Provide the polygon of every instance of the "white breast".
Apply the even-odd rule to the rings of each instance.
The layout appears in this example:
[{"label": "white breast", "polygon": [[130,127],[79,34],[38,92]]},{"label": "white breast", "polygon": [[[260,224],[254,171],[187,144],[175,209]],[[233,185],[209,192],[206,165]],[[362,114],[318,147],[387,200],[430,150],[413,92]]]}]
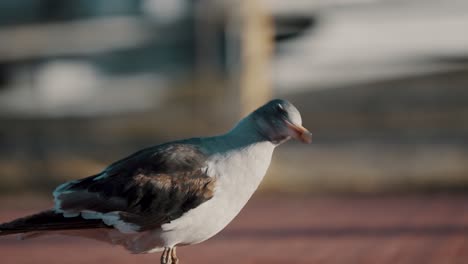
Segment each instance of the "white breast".
[{"label": "white breast", "polygon": [[178,244],[193,244],[201,242],[213,236],[224,228],[239,212],[247,202],[257,188],[264,176],[269,166],[275,145],[269,142],[260,142],[243,148],[227,152],[223,154],[215,154],[211,156],[208,162],[208,175],[216,178],[216,188],[213,198],[197,207],[189,211],[179,218],[169,223],[162,226],[161,238],[165,242],[165,246],[174,246]]}]

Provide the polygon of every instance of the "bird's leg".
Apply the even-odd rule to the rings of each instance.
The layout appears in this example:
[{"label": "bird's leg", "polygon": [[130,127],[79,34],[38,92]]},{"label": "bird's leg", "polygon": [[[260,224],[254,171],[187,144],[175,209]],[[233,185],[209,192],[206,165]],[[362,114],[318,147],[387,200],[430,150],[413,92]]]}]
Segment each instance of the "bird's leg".
[{"label": "bird's leg", "polygon": [[159,263],[164,264],[172,264],[172,258],[171,251],[172,249],[168,247],[166,247],[163,252],[161,256],[161,262]]},{"label": "bird's leg", "polygon": [[172,264],[178,264],[179,262],[179,260],[176,254],[176,247],[173,247],[171,250],[171,254]]}]

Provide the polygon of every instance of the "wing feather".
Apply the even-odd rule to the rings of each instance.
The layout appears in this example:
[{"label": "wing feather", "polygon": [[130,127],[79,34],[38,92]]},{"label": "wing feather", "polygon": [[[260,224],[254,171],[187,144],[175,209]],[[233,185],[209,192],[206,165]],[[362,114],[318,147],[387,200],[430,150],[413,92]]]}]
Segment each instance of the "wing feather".
[{"label": "wing feather", "polygon": [[[185,213],[212,198],[214,190],[215,179],[206,174],[206,156],[196,145],[179,143],[172,143],[158,146],[141,151],[110,166],[100,174],[79,180],[70,182],[58,187],[54,193],[56,204],[56,211],[70,216],[74,216],[85,213],[88,217],[101,219],[106,223],[118,228],[122,222],[127,223],[136,231],[142,231],[159,227],[163,224],[179,217]],[[118,215],[119,226],[109,219],[114,219]]]},{"label": "wing feather", "polygon": [[0,225],[0,235],[5,235],[19,233],[43,231],[63,230],[80,229],[86,229],[103,228],[107,226],[102,221],[96,220],[87,220],[80,217],[65,217],[61,214],[57,214],[52,210],[48,210],[39,213],[17,219]]}]

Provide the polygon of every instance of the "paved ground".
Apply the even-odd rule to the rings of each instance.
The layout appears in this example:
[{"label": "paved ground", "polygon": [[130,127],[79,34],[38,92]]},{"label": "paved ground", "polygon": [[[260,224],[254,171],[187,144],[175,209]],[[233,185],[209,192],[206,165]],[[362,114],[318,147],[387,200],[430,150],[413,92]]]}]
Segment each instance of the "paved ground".
[{"label": "paved ground", "polygon": [[[299,263],[394,264],[468,263],[468,196],[443,196],[369,197],[365,198],[303,197],[255,197],[236,220],[229,227],[216,237],[202,244],[178,249],[178,253],[183,263],[249,263],[254,264]],[[105,244],[84,239],[57,237],[41,238],[21,242],[12,237],[0,237],[0,263],[7,264],[46,263],[50,264],[97,263],[110,263],[114,264],[127,263],[158,263],[160,254],[133,255],[126,253],[123,249]],[[32,212],[32,209],[16,209],[3,201],[0,210],[0,221]],[[40,203],[36,203],[35,209],[41,209]]]}]

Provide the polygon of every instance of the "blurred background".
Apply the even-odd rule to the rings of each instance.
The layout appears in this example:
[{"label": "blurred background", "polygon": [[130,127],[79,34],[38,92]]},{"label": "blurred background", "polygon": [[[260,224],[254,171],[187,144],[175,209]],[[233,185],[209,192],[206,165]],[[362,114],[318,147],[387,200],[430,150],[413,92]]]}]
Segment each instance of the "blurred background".
[{"label": "blurred background", "polygon": [[2,0],[0,4],[0,195],[25,194],[49,196],[54,187],[61,182],[97,173],[110,163],[144,147],[179,138],[220,134],[227,130],[244,115],[272,98],[285,98],[294,103],[302,113],[304,125],[315,134],[313,145],[292,142],[279,147],[261,189],[265,192],[308,193],[362,193],[465,192],[468,188],[468,3],[462,0],[298,0],[292,1],[270,0],[259,1],[211,0],[79,0],[71,1],[49,0]]},{"label": "blurred background", "polygon": [[[98,173],[108,164],[145,147],[181,138],[222,134],[249,112],[272,98],[287,98],[301,110],[304,125],[315,135],[311,146],[289,141],[276,150],[269,171],[256,195],[234,221],[218,235],[203,244],[178,249],[182,263],[243,263],[252,264],[295,263],[300,264],[321,263],[464,264],[468,258],[468,66],[468,0],[111,0],[1,0],[0,5],[0,223],[52,206],[51,191],[62,182]],[[156,263],[158,255],[131,255],[123,249],[88,240],[63,237],[47,237],[24,241],[7,236],[0,238],[2,263],[91,263]]]}]

